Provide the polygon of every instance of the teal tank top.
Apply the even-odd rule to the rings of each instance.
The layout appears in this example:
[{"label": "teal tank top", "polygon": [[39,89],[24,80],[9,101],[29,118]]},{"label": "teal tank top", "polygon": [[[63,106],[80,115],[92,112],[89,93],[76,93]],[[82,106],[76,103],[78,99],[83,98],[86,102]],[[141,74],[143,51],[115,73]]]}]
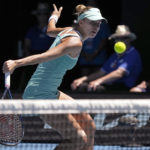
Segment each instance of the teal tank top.
[{"label": "teal tank top", "polygon": [[[76,65],[78,58],[73,58],[68,55],[63,55],[65,56],[62,56],[53,60],[39,64],[36,70],[33,74],[26,87],[23,95],[23,99],[58,99],[59,92],[58,91],[58,87],[59,87],[66,72],[66,71],[71,69]],[[80,38],[80,36],[74,34],[70,34],[66,33],[62,35],[61,35],[63,31],[62,32],[58,34],[55,40],[51,46],[50,48],[52,48],[59,44],[64,37],[71,36],[75,36]],[[69,29],[68,33],[70,31]]]}]

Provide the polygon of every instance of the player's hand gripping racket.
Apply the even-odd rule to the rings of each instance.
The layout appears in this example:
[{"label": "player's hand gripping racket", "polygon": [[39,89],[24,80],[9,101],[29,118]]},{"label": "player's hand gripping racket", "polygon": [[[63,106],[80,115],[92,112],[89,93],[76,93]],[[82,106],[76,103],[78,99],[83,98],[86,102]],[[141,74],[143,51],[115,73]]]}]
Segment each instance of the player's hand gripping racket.
[{"label": "player's hand gripping racket", "polygon": [[[23,138],[24,132],[22,123],[22,119],[21,116],[14,114],[10,114],[6,115],[0,114],[0,144],[2,144],[8,146],[14,146],[21,142],[22,138]],[[5,99],[5,98],[8,92],[8,95],[11,100],[12,99],[12,95],[10,89],[10,73],[8,72],[9,73],[5,73],[5,90],[3,94],[1,99]]]},{"label": "player's hand gripping racket", "polygon": [[12,99],[12,95],[10,89],[10,73],[8,72],[6,73],[5,74],[5,90],[3,94],[1,99],[4,99],[7,93],[9,94],[9,98]]}]

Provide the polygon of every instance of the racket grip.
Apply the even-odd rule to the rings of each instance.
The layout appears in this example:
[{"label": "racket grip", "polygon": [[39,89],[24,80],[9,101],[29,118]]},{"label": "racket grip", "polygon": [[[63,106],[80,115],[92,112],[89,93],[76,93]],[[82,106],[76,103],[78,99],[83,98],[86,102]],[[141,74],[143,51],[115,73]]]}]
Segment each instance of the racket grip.
[{"label": "racket grip", "polygon": [[10,88],[10,72],[6,72],[8,73],[5,73],[5,88]]}]

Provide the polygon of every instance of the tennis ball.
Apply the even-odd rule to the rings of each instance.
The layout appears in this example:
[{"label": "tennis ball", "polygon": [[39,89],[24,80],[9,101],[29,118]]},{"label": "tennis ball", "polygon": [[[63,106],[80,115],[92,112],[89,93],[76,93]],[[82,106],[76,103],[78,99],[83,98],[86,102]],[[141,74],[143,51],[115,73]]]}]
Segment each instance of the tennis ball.
[{"label": "tennis ball", "polygon": [[114,44],[114,49],[116,53],[121,54],[125,52],[126,48],[126,46],[124,42],[119,42],[121,41],[117,42]]}]

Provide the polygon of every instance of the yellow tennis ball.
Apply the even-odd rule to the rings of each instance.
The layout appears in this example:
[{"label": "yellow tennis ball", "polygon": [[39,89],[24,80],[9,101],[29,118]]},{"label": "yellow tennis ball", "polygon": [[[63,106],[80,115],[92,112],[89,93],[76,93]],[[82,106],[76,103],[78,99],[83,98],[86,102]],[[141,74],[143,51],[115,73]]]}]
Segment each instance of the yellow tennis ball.
[{"label": "yellow tennis ball", "polygon": [[117,42],[114,44],[114,49],[116,53],[121,54],[125,52],[126,48],[126,46],[124,42],[119,42],[121,41]]}]

